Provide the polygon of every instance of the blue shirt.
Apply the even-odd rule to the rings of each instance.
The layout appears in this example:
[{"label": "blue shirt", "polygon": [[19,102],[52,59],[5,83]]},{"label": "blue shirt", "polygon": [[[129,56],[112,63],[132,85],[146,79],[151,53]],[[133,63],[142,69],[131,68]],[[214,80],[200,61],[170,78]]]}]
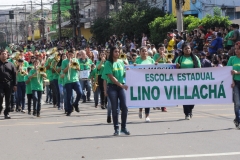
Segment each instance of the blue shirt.
[{"label": "blue shirt", "polygon": [[211,45],[209,45],[213,47],[214,48],[209,47],[209,53],[212,55],[216,53],[217,51],[218,45],[217,47],[218,43],[218,41],[219,40],[215,39],[211,41]]}]

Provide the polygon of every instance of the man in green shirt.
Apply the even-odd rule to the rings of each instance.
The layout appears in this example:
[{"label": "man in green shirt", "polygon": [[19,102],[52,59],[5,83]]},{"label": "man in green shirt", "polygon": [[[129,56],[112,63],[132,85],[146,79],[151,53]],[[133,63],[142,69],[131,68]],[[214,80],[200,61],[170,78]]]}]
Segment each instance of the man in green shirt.
[{"label": "man in green shirt", "polygon": [[[73,108],[73,106],[78,113],[79,111],[78,103],[82,95],[82,90],[81,86],[79,82],[78,72],[80,69],[78,60],[76,58],[72,58],[74,57],[73,49],[68,52],[68,58],[62,61],[61,69],[63,74],[65,75],[64,79],[65,87],[67,95],[67,106],[65,106],[67,114],[67,116],[71,116],[71,115]],[[76,90],[75,91],[77,95],[75,101],[71,106],[71,104],[70,100],[72,99],[73,94],[72,90]],[[72,64],[74,63],[72,62],[77,63],[77,67],[73,67]]]},{"label": "man in green shirt", "polygon": [[[89,59],[86,54],[86,51],[82,50],[81,49],[80,53],[82,56],[79,60],[80,68],[80,72],[85,71],[89,73],[90,73],[90,68],[93,63],[92,60]],[[90,83],[89,79],[80,77],[80,81],[79,79],[83,92],[82,99],[83,97],[83,103],[86,103],[86,96],[84,92],[85,88],[87,92],[87,100],[90,101],[91,89]],[[87,70],[89,71],[86,71]]]}]

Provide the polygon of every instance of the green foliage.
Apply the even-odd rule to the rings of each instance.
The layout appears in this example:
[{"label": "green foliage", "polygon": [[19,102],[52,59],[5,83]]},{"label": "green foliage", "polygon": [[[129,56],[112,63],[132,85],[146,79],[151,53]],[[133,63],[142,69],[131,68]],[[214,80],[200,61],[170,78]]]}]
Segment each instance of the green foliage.
[{"label": "green foliage", "polygon": [[150,32],[148,24],[156,18],[160,16],[163,16],[165,14],[158,8],[151,8],[147,3],[143,2],[144,3],[129,4],[131,3],[124,3],[122,10],[118,12],[114,12],[110,14],[110,18],[107,19],[99,18],[94,21],[94,25],[91,27],[91,31],[94,35],[97,41],[100,42],[109,38],[109,36],[113,34],[120,35],[124,32],[130,38],[136,37],[134,38],[139,39],[140,39],[143,32],[144,33],[149,34]]},{"label": "green foliage", "polygon": [[162,43],[163,41],[166,37],[167,32],[171,31],[177,27],[177,21],[174,15],[170,14],[171,15],[166,15],[163,17],[159,17],[157,18],[149,24],[150,32],[150,38],[151,42],[155,44]]},{"label": "green foliage", "polygon": [[221,10],[222,9],[218,7],[214,7],[213,10],[214,16],[220,16],[218,17],[222,16]]},{"label": "green foliage", "polygon": [[111,31],[111,27],[110,27],[112,19],[97,18],[94,22],[94,25],[91,26],[91,34],[92,32],[97,42],[102,43],[103,43],[108,40],[108,38],[114,33]]},{"label": "green foliage", "polygon": [[[176,28],[177,27],[176,23],[176,18],[172,15],[166,15],[163,17],[159,17],[157,18],[149,24],[150,32],[150,38],[151,42],[155,44],[162,43],[163,41],[166,37],[167,32],[169,32]],[[200,26],[201,26],[206,30],[211,27],[216,27],[214,26],[223,27],[228,27],[231,23],[231,21],[227,18],[229,17],[223,17],[207,15],[206,17],[205,17],[201,20],[193,16],[190,16],[184,17],[183,23],[184,21],[184,30],[188,30],[189,32]]]}]

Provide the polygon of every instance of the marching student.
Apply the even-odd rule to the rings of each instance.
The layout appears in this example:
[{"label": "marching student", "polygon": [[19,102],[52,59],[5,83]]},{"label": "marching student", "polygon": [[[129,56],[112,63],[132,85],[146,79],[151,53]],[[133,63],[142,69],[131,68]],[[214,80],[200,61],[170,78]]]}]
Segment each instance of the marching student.
[{"label": "marching student", "polygon": [[91,78],[92,90],[94,93],[94,99],[95,107],[96,109],[98,105],[99,95],[99,85],[97,80],[98,78],[98,72],[96,67],[95,64],[92,64],[91,67],[91,71],[89,77],[90,80]]},{"label": "marching student", "polygon": [[[58,82],[59,77],[60,69],[59,70],[57,69],[58,61],[55,57],[54,57],[51,63],[50,67],[52,74],[53,90],[55,90],[53,95],[51,96],[55,97],[56,101],[56,105],[58,108],[58,110],[61,110],[60,103],[60,94]],[[60,57],[58,57],[62,55],[55,53],[53,53],[59,55],[57,56],[59,59],[60,61]]]},{"label": "marching student", "polygon": [[[78,104],[80,99],[82,95],[82,90],[81,86],[79,82],[78,72],[80,69],[78,60],[75,57],[74,59],[74,55],[73,50],[69,50],[68,54],[68,58],[62,61],[62,63],[61,68],[63,73],[65,74],[64,79],[65,86],[67,98],[67,107],[66,105],[67,111],[67,116],[71,116],[71,115],[73,108],[74,107],[77,112],[81,112],[79,110]],[[73,95],[73,91],[71,90],[74,90],[75,91],[77,95],[74,103],[71,106],[71,100]],[[76,65],[76,66],[74,65],[75,63]]]},{"label": "marching student", "polygon": [[[155,61],[152,59],[148,58],[148,51],[146,47],[141,47],[140,50],[140,58],[139,58],[136,60],[134,65],[139,64],[155,64]],[[145,118],[146,122],[150,122],[149,114],[150,112],[150,108],[145,108]],[[141,120],[143,115],[142,111],[142,108],[139,108],[139,117]]]},{"label": "marching student", "polygon": [[44,84],[43,78],[45,78],[47,77],[46,73],[40,73],[40,65],[41,65],[39,60],[35,60],[34,65],[34,69],[31,70],[29,74],[29,78],[31,82],[31,86],[33,99],[33,115],[39,117],[40,117],[41,103],[42,96],[43,90],[43,82]]},{"label": "marching student", "polygon": [[104,92],[102,75],[103,72],[106,59],[106,54],[103,52],[101,52],[99,57],[99,61],[97,61],[97,64],[96,64],[98,72],[98,82],[100,94],[101,102],[101,108],[104,109],[105,109],[107,104],[107,100],[105,96],[104,97]]},{"label": "marching student", "polygon": [[[126,125],[128,109],[126,103],[126,96],[124,90],[128,90],[128,86],[125,83],[124,79],[125,75],[124,67],[124,63],[122,60],[118,59],[120,50],[116,47],[112,47],[110,51],[110,53],[108,61],[106,61],[104,69],[103,74],[106,74],[108,76],[109,80],[107,83],[108,88],[107,93],[111,102],[112,110],[112,115],[114,126],[114,131],[115,129],[114,135],[117,136],[121,134],[119,133],[123,133],[126,135],[130,135],[130,132],[127,130]],[[121,115],[121,131],[119,132],[118,110],[118,100],[120,101]]]},{"label": "marching student", "polygon": [[[89,82],[88,76],[86,79],[82,79],[80,76],[80,80],[79,80],[83,91],[82,94],[83,102],[84,104],[86,102],[86,98],[89,102],[90,101],[91,91],[90,80]],[[80,50],[81,58],[77,61],[79,61],[80,68],[80,72],[83,71],[89,70],[90,72],[90,68],[91,64],[93,64],[92,60],[89,58],[88,58],[85,50]],[[85,88],[87,92],[87,97],[84,92]]]},{"label": "marching student", "polygon": [[[28,103],[28,114],[31,115],[31,105],[33,97],[32,96],[32,92],[31,83],[29,77],[29,75],[26,75],[25,78],[26,87],[26,91]],[[32,68],[30,65],[27,69],[28,74]]]},{"label": "marching student", "polygon": [[[155,54],[153,58],[155,62],[160,63],[168,63],[165,53],[166,53],[166,49],[164,44],[159,44],[158,49],[158,53]],[[167,111],[166,107],[161,107],[162,112],[167,112]],[[156,107],[156,109],[160,110],[160,107]],[[154,107],[153,109],[155,109]]]},{"label": "marching student", "polygon": [[231,86],[233,89],[233,99],[234,105],[235,117],[234,121],[233,121],[237,129],[240,129],[240,96],[240,64],[240,41],[239,41],[235,43],[235,52],[236,56],[231,56],[227,64],[227,66],[231,66],[233,67],[233,71],[232,69],[231,73],[233,76],[233,81]]},{"label": "marching student", "polygon": [[59,110],[63,110],[64,106],[63,108],[63,104],[65,104],[64,101],[64,93],[63,89],[64,83],[64,76],[65,75],[61,76],[62,74],[61,69],[62,61],[66,59],[67,59],[67,57],[65,53],[63,53],[60,58],[60,60],[57,65],[56,69],[59,74],[58,79],[58,84],[60,97],[60,101],[59,99],[60,103]]},{"label": "marching student", "polygon": [[25,110],[25,98],[26,90],[25,77],[28,73],[27,72],[27,68],[23,66],[24,61],[22,59],[18,59],[17,74],[17,103],[16,111],[18,111],[24,113],[25,113],[24,108]]},{"label": "marching student", "polygon": [[[199,58],[195,55],[192,53],[191,49],[190,44],[185,43],[182,45],[182,49],[183,55],[180,56],[176,59],[175,64],[176,62],[176,67],[177,69],[192,68],[201,68],[201,64]],[[192,119],[192,110],[194,107],[194,105],[183,105],[184,115],[185,113],[185,118],[186,120],[190,120],[191,117]]]}]

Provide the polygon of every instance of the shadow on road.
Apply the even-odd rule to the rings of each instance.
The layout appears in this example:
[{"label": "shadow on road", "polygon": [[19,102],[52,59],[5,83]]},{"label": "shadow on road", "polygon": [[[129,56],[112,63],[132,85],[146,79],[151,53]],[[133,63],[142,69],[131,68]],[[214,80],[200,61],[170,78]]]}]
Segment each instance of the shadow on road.
[{"label": "shadow on road", "polygon": [[123,138],[139,137],[157,136],[159,136],[174,135],[185,134],[202,133],[215,132],[231,130],[234,130],[234,128],[226,128],[226,129],[210,130],[194,131],[185,132],[169,133],[154,134],[142,135],[138,135],[122,136],[117,136],[109,135],[99,136],[87,137],[71,138],[63,139],[49,140],[45,142],[54,142],[63,141],[76,140],[80,140],[95,139],[99,139],[112,138],[125,137]]}]

